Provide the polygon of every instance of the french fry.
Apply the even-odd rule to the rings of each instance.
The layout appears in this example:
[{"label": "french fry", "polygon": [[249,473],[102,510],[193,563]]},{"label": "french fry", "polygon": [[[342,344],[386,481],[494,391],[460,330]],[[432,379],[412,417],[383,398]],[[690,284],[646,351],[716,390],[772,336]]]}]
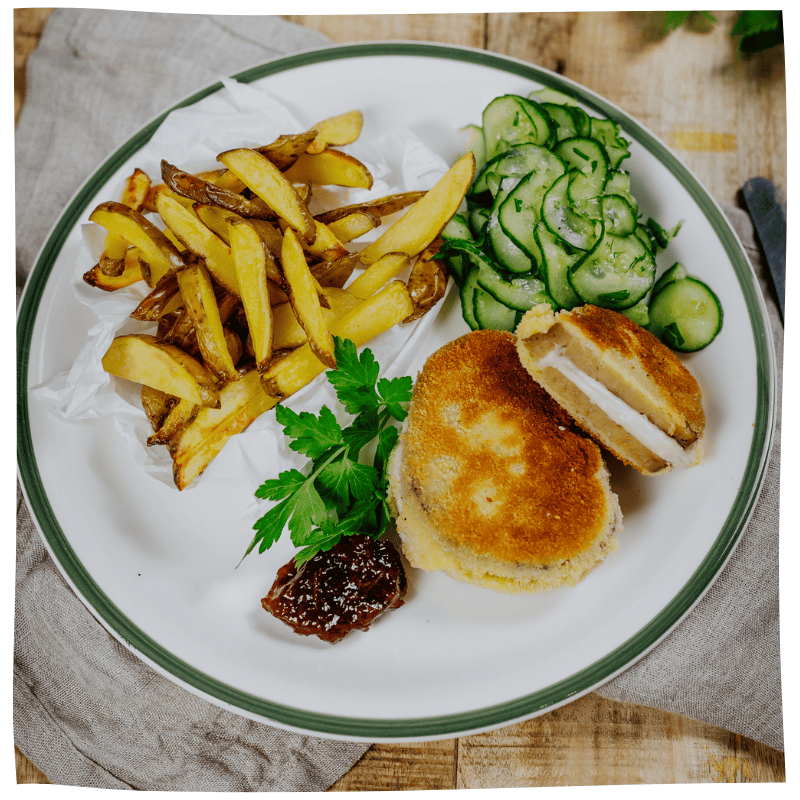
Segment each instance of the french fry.
[{"label": "french fry", "polygon": [[[307,342],[308,338],[304,330],[298,321],[289,302],[273,306],[272,310],[273,314],[275,332],[273,346],[275,350],[293,349]],[[346,290],[333,287],[323,289],[330,308],[322,308],[322,313],[328,328],[339,318],[359,305],[363,300]]]},{"label": "french fry", "polygon": [[137,248],[129,248],[125,255],[123,272],[117,276],[111,276],[103,273],[98,263],[83,275],[83,279],[87,284],[106,291],[114,291],[134,284],[146,278],[137,255],[139,252]]},{"label": "french fry", "polygon": [[186,399],[181,399],[172,406],[159,425],[155,427],[154,432],[147,440],[148,446],[161,445],[168,445],[172,440],[197,414],[202,407]]},{"label": "french fry", "polygon": [[167,304],[174,295],[180,293],[175,273],[167,273],[131,313],[132,318],[142,321],[156,321],[165,313]]},{"label": "french fry", "polygon": [[335,221],[359,211],[376,214],[380,217],[385,217],[397,212],[418,201],[425,195],[427,191],[411,191],[394,194],[373,200],[336,208],[316,215],[315,218],[319,221],[329,225]]},{"label": "french fry", "polygon": [[159,429],[172,408],[180,402],[180,398],[173,396],[154,388],[144,385],[141,387],[141,398],[143,410],[148,418],[154,431]]},{"label": "french fry", "polygon": [[178,249],[167,237],[164,233],[140,213],[123,204],[114,202],[103,202],[89,216],[90,221],[95,222],[139,249],[143,258],[150,268],[152,285],[156,284],[167,272],[179,269],[184,265],[183,259]]},{"label": "french fry", "polygon": [[280,217],[293,227],[307,244],[312,244],[316,235],[316,226],[313,218],[292,184],[276,166],[262,153],[245,148],[239,148],[219,154],[218,160],[237,176]]},{"label": "french fry", "polygon": [[[300,243],[304,250],[314,257],[324,260],[334,260],[345,255],[349,252],[342,242],[340,242],[331,229],[322,223],[315,221],[316,234],[313,243],[310,244],[300,239]],[[290,226],[284,220],[279,223],[281,229],[284,233]]]},{"label": "french fry", "polygon": [[273,407],[278,402],[263,391],[258,371],[252,368],[237,379],[220,388],[220,405],[218,409],[201,408],[193,420],[181,428],[168,444],[173,460],[173,473],[175,484],[179,490],[185,489],[208,465],[232,436],[242,431],[258,417]]},{"label": "french fry", "polygon": [[349,253],[331,261],[325,260],[315,263],[310,266],[312,273],[322,287],[333,287],[342,288],[350,278],[360,258],[358,253]]},{"label": "french fry", "polygon": [[[383,289],[337,320],[331,327],[331,335],[352,340],[359,347],[392,327],[413,312],[413,304],[403,281],[394,281]],[[279,401],[292,395],[324,371],[325,366],[314,354],[310,346],[306,343],[273,364],[261,378],[265,392]]]},{"label": "french fry", "polygon": [[203,406],[217,407],[220,401],[218,392],[211,374],[205,366],[175,345],[160,340],[150,334],[130,334],[115,337],[102,360],[103,368],[110,374],[186,399]]},{"label": "french fry", "polygon": [[354,110],[323,120],[312,127],[317,132],[316,137],[306,149],[306,153],[313,154],[322,153],[329,145],[338,146],[345,145],[355,142],[360,135],[363,125],[363,116],[361,111]]},{"label": "french fry", "polygon": [[193,210],[184,206],[165,193],[160,193],[156,198],[156,209],[169,229],[185,247],[198,256],[203,258],[209,271],[213,274],[218,283],[228,291],[239,296],[239,287],[233,257],[230,247],[204,224]]},{"label": "french fry", "polygon": [[325,150],[317,154],[301,154],[295,162],[284,174],[287,179],[294,183],[307,183],[321,185],[331,185],[354,188],[372,189],[373,177],[368,168],[362,162],[350,155],[336,150]]},{"label": "french fry", "polygon": [[394,253],[387,253],[368,267],[349,285],[348,290],[352,293],[364,299],[368,298],[410,265],[410,257],[401,251]]},{"label": "french fry", "polygon": [[121,198],[121,202],[136,211],[141,211],[151,185],[151,181],[148,175],[140,169],[136,168],[132,174],[127,180]]},{"label": "french fry", "polygon": [[299,155],[306,151],[309,145],[313,142],[317,135],[315,128],[302,133],[280,136],[276,141],[270,144],[256,148],[256,151],[268,158],[279,170],[283,171],[289,168],[295,161]]},{"label": "french fry", "polygon": [[[113,233],[109,233],[106,238],[104,250],[98,262],[100,270],[105,275],[111,277],[117,277],[122,275],[125,269],[124,261],[128,245],[126,241]],[[121,203],[138,212],[141,208],[150,186],[149,176],[141,170],[137,168],[127,180],[120,199]]]},{"label": "french fry", "polygon": [[316,356],[327,366],[335,368],[334,344],[323,314],[316,282],[309,269],[307,261],[294,229],[288,227],[285,232],[281,259],[284,275],[289,288],[289,298],[298,321],[308,335],[308,343]]},{"label": "french fry", "polygon": [[442,261],[434,258],[438,252],[442,243],[442,239],[436,239],[416,260],[411,270],[407,284],[415,310],[404,322],[409,323],[419,318],[429,311],[444,295],[447,287],[448,275]]},{"label": "french fry", "polygon": [[391,252],[403,252],[412,257],[418,254],[434,240],[458,209],[471,183],[475,169],[475,160],[471,151],[464,156],[415,204],[374,242],[361,251],[361,261],[367,265],[371,265],[385,254]]},{"label": "french fry", "polygon": [[226,342],[219,308],[210,275],[202,259],[198,258],[177,273],[177,280],[184,304],[193,322],[199,348],[207,368],[221,381],[225,382],[238,379],[238,375]]},{"label": "french fry", "polygon": [[381,217],[371,211],[357,210],[346,216],[332,222],[328,225],[329,229],[342,244],[346,244],[362,236],[381,225]]},{"label": "french fry", "polygon": [[244,220],[231,217],[228,222],[230,239],[240,288],[240,294],[249,330],[257,367],[258,372],[265,372],[272,357],[273,339],[273,318],[268,285],[266,247],[254,227]]}]

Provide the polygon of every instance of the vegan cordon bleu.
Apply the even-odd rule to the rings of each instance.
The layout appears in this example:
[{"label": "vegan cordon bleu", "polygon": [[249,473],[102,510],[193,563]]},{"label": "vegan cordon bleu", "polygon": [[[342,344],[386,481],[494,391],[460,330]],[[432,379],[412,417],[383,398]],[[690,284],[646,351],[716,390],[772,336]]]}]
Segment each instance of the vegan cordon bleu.
[{"label": "vegan cordon bleu", "polygon": [[574,586],[616,549],[622,517],[618,500],[610,488],[609,475],[598,445],[576,428],[566,412],[528,375],[516,352],[516,336],[505,331],[476,330],[448,343],[428,358],[416,381],[408,416],[389,463],[389,492],[404,553],[412,566],[428,570],[442,570],[458,580],[507,593],[538,592],[567,585]]},{"label": "vegan cordon bleu", "polygon": [[519,359],[531,375],[581,427],[620,460],[646,475],[654,475],[699,464],[701,457],[701,442],[706,423],[699,384],[674,353],[654,336],[621,313],[592,305],[555,313],[549,305],[539,305],[527,312],[516,329]]}]

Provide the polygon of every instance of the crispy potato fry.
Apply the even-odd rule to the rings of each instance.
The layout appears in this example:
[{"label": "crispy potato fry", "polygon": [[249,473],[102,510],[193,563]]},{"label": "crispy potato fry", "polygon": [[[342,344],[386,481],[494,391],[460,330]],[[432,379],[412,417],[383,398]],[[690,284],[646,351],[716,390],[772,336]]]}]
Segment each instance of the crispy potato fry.
[{"label": "crispy potato fry", "polygon": [[360,260],[359,253],[349,253],[333,260],[325,260],[315,263],[310,266],[312,273],[322,287],[334,287],[341,288],[346,284]]},{"label": "crispy potato fry", "polygon": [[329,145],[338,146],[346,145],[356,141],[360,135],[363,125],[363,116],[361,111],[353,110],[324,120],[314,125],[313,129],[317,131],[317,135],[304,152],[311,154],[317,154],[323,152]]},{"label": "crispy potato fry", "polygon": [[168,239],[166,235],[140,213],[120,203],[106,202],[100,204],[89,217],[90,221],[95,222],[139,249],[143,258],[150,268],[152,285],[167,273],[182,268],[184,261],[177,247]]},{"label": "crispy potato fry", "polygon": [[[401,281],[394,281],[382,290],[360,304],[340,318],[331,326],[331,335],[349,339],[360,346],[392,327],[413,312],[413,306],[405,284]],[[267,394],[279,400],[283,400],[305,386],[325,369],[325,365],[315,356],[310,346],[306,343],[274,363],[262,377],[262,383]]]},{"label": "crispy potato fry", "polygon": [[207,227],[192,209],[185,207],[164,193],[156,197],[156,207],[165,224],[183,245],[194,254],[203,258],[208,269],[220,285],[230,292],[238,296],[239,290],[231,248]]},{"label": "crispy potato fry", "polygon": [[160,390],[144,385],[141,390],[141,399],[143,409],[154,431],[159,429],[172,408],[180,402],[180,398],[168,394]]},{"label": "crispy potato fry", "polygon": [[[316,235],[312,244],[299,240],[303,249],[311,255],[322,260],[330,261],[349,254],[347,248],[338,239],[329,227],[321,223],[315,221]],[[285,221],[281,221],[279,224],[283,234],[290,226]]]},{"label": "crispy potato fry", "polygon": [[193,322],[199,348],[207,368],[222,382],[236,380],[238,375],[226,342],[219,308],[210,275],[202,259],[197,259],[178,272],[176,277],[184,304]]},{"label": "crispy potato fry", "polygon": [[[308,341],[308,337],[296,317],[290,303],[286,302],[272,307],[274,322],[275,336],[273,342],[274,350],[294,349]],[[362,302],[362,298],[357,297],[346,290],[328,286],[324,291],[329,307],[321,309],[328,328],[339,318],[355,308]]]},{"label": "crispy potato fry", "polygon": [[410,257],[404,253],[398,252],[396,253],[387,253],[366,269],[348,286],[348,290],[359,297],[368,298],[410,265]]},{"label": "crispy potato fry", "polygon": [[368,265],[372,264],[385,254],[391,252],[403,252],[413,257],[426,248],[439,234],[445,225],[457,211],[471,183],[475,169],[475,161],[472,153],[468,152],[414,205],[376,240],[361,251],[361,261]]},{"label": "crispy potato fry", "polygon": [[296,160],[300,154],[304,153],[317,136],[317,132],[314,128],[303,133],[281,136],[273,143],[256,148],[257,151],[266,157],[281,171],[288,169]]},{"label": "crispy potato fry", "polygon": [[240,195],[246,188],[242,182],[235,175],[225,168],[197,173],[197,177],[209,182],[222,189],[226,189]]},{"label": "crispy potato fry", "polygon": [[230,239],[240,288],[240,294],[246,317],[256,362],[256,367],[259,372],[265,372],[272,357],[273,337],[273,318],[268,286],[266,246],[254,227],[244,220],[231,217],[228,222]]},{"label": "crispy potato fry", "polygon": [[244,354],[244,346],[240,335],[230,327],[224,327],[223,332],[226,344],[232,361],[236,366]]},{"label": "crispy potato fry", "polygon": [[418,201],[425,195],[427,191],[410,191],[386,196],[382,198],[337,208],[316,215],[315,218],[319,221],[329,225],[333,222],[359,211],[376,214],[380,217],[385,217],[397,212]]},{"label": "crispy potato fry", "polygon": [[148,175],[140,169],[136,168],[132,174],[127,180],[121,199],[121,202],[136,211],[140,212],[147,196],[151,185],[151,181]]},{"label": "crispy potato fry", "polygon": [[175,345],[161,341],[149,334],[130,334],[115,337],[102,360],[103,367],[110,374],[139,383],[178,397],[185,398],[203,406],[218,407],[220,401],[218,391],[211,374],[205,366]]},{"label": "crispy potato fry", "polygon": [[245,218],[253,218],[266,219],[274,218],[274,213],[261,201],[249,200],[242,195],[219,187],[210,182],[204,180],[179,169],[165,160],[161,160],[161,167],[162,176],[168,187],[176,193],[188,198],[197,203],[215,205],[228,211],[232,211]]},{"label": "crispy potato fry", "polygon": [[319,185],[331,185],[354,188],[372,189],[373,177],[368,168],[362,162],[350,155],[336,150],[326,150],[318,154],[301,154],[296,161],[284,174],[287,179],[294,183],[307,183]]},{"label": "crispy potato fry", "polygon": [[316,235],[316,227],[313,217],[292,184],[276,166],[263,154],[246,148],[238,148],[220,154],[217,159],[241,179],[244,183],[280,217],[293,227],[307,244],[312,244]]},{"label": "crispy potato fry", "polygon": [[130,316],[135,319],[143,321],[156,321],[165,313],[167,304],[179,291],[177,279],[175,273],[167,273],[144,299],[139,304]]},{"label": "crispy potato fry", "polygon": [[298,321],[308,335],[308,342],[315,355],[327,366],[335,368],[334,344],[323,314],[316,282],[309,269],[305,255],[293,228],[286,228],[281,260],[285,277],[288,285],[290,302]]},{"label": "crispy potato fry", "polygon": [[154,426],[154,433],[147,440],[147,445],[152,446],[160,444],[168,445],[172,440],[196,415],[202,407],[186,399],[179,399],[177,403],[173,405],[157,427]]},{"label": "crispy potato fry", "polygon": [[371,211],[359,210],[332,222],[328,226],[330,230],[342,244],[346,244],[362,236],[380,226],[381,222],[381,217]]},{"label": "crispy potato fry", "polygon": [[136,248],[129,248],[124,260],[124,268],[122,274],[115,276],[106,275],[97,264],[83,275],[83,279],[87,284],[106,291],[114,291],[129,286],[146,279],[142,269],[142,265],[136,254],[140,251]]},{"label": "crispy potato fry", "polygon": [[174,464],[173,472],[175,484],[179,490],[185,489],[208,465],[232,436],[242,431],[259,416],[273,407],[277,401],[263,392],[258,371],[253,369],[241,375],[239,380],[230,382],[220,389],[220,405],[219,409],[201,408],[194,419],[180,429],[179,433],[172,438],[169,445]]},{"label": "crispy potato fry", "polygon": [[[104,250],[98,262],[100,270],[104,275],[111,277],[118,277],[122,275],[125,269],[125,257],[129,243],[115,234],[109,233],[106,238]],[[137,168],[127,180],[120,199],[121,203],[138,212],[141,208],[150,186],[149,176],[141,170]]]},{"label": "crispy potato fry", "polygon": [[444,295],[447,287],[448,273],[442,261],[434,259],[442,243],[442,239],[436,239],[430,246],[426,248],[413,265],[407,284],[415,310],[404,322],[409,323],[419,318],[429,311]]}]

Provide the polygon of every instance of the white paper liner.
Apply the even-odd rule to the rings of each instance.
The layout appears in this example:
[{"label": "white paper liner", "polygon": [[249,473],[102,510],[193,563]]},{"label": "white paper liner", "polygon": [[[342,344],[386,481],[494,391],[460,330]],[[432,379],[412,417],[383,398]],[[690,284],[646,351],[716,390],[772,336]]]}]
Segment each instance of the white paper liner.
[{"label": "white paper liner", "polygon": [[[65,418],[88,419],[113,415],[115,429],[146,473],[173,488],[172,461],[165,446],[148,447],[146,441],[152,430],[141,406],[141,386],[107,375],[100,361],[116,335],[134,332],[155,332],[155,325],[132,320],[129,315],[150,289],[143,283],[108,293],[85,284],[82,275],[96,264],[103,247],[107,231],[89,222],[81,227],[82,238],[71,281],[77,299],[95,313],[99,321],[89,330],[84,347],[71,368],[32,390],[37,399]],[[150,176],[154,183],[160,182],[161,158],[192,173],[218,168],[217,154],[233,147],[263,145],[283,134],[305,131],[320,120],[312,118],[300,120],[265,90],[223,78],[223,89],[191,106],[170,113],[148,143],[136,154],[136,165]],[[375,179],[371,190],[321,188],[315,191],[311,210],[335,207],[400,192],[428,189],[449,169],[447,163],[428,148],[408,129],[381,128],[379,120],[354,143],[342,149],[366,164]],[[256,419],[245,431],[232,437],[206,470],[184,492],[210,481],[232,481],[256,487],[267,478],[276,476],[278,469],[301,468],[306,460],[290,450],[272,411]],[[434,321],[442,302],[415,323],[396,326],[368,343],[386,377],[405,375],[420,342]],[[327,404],[344,425],[351,419],[337,404],[335,392],[323,374],[284,402],[295,410],[316,412]],[[358,250],[379,235],[374,231],[349,247]],[[127,175],[120,175],[116,196],[98,198],[98,202],[118,198]],[[242,516],[255,514],[256,501]],[[381,226],[383,230],[394,220],[385,217]]]}]

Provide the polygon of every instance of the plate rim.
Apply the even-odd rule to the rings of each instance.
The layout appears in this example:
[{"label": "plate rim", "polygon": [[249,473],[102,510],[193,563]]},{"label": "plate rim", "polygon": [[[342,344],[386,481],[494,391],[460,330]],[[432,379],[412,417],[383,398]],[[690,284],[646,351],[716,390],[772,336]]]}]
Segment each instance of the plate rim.
[{"label": "plate rim", "polygon": [[31,341],[38,308],[54,265],[66,241],[100,187],[130,157],[146,144],[170,112],[196,103],[224,87],[220,80],[191,94],[159,114],[130,137],[96,168],[77,190],[47,236],[31,270],[17,311],[17,451],[18,479],[36,527],[57,566],[89,610],[114,637],[168,679],[233,712],[280,727],[333,738],[392,742],[453,737],[507,725],[545,712],[578,698],[619,674],[647,654],[677,626],[708,591],[731,556],[752,515],[764,481],[774,432],[776,399],[775,357],[765,306],[752,267],[735,232],[720,207],[694,175],[658,137],[617,106],[569,78],[513,57],[465,46],[403,40],[322,46],[267,60],[229,76],[245,84],[274,74],[329,61],[376,56],[428,57],[470,63],[510,73],[562,91],[619,123],[667,168],[689,194],[712,227],[732,265],[744,297],[754,341],[756,364],[755,422],[745,470],[735,500],[709,552],[673,599],[651,620],[625,642],[587,667],[538,691],[502,703],[447,715],[396,719],[339,716],[292,708],[233,688],[176,657],[131,622],[108,598],[77,558],[50,505],[38,469],[31,436],[28,403],[28,375]]}]

